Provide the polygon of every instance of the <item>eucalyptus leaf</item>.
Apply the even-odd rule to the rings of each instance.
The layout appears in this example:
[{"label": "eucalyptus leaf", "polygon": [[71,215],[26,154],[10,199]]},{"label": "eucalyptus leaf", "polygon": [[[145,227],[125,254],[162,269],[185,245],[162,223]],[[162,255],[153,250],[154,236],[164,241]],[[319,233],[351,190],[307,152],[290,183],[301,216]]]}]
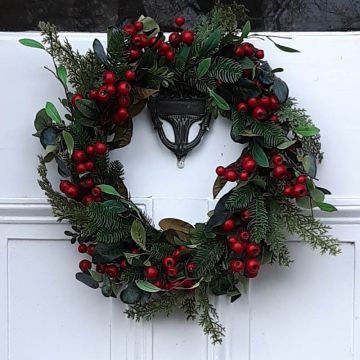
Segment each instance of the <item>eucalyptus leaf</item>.
[{"label": "eucalyptus leaf", "polygon": [[162,289],[158,287],[147,281],[141,280],[136,280],[135,282],[138,288],[146,292],[153,293],[157,292],[162,291]]},{"label": "eucalyptus leaf", "polygon": [[283,80],[279,78],[275,78],[275,79],[272,86],[272,90],[274,94],[278,97],[280,103],[284,103],[287,99],[289,95],[289,89],[287,85]]},{"label": "eucalyptus leaf", "polygon": [[137,287],[135,283],[130,283],[120,294],[120,300],[126,304],[134,304],[140,301],[143,293],[142,290]]},{"label": "eucalyptus leaf", "polygon": [[89,272],[92,278],[97,282],[102,282],[103,280],[103,274],[97,272],[92,270],[89,270]]},{"label": "eucalyptus leaf", "polygon": [[296,202],[298,206],[304,209],[310,209],[315,205],[312,202],[310,197],[308,196],[304,196],[306,197],[303,197],[296,199]]},{"label": "eucalyptus leaf", "polygon": [[76,279],[81,282],[90,287],[94,289],[97,289],[99,286],[98,282],[94,280],[91,276],[91,275],[80,272],[78,273],[76,273]]},{"label": "eucalyptus leaf", "polygon": [[131,236],[134,241],[135,242],[139,245],[141,249],[145,250],[146,248],[145,244],[146,242],[146,233],[145,229],[143,225],[139,220],[135,219],[132,224],[131,229]]},{"label": "eucalyptus leaf", "polygon": [[303,162],[303,166],[306,173],[311,177],[316,177],[317,170],[316,159],[311,155],[305,155],[302,162]]},{"label": "eucalyptus leaf", "polygon": [[54,145],[58,142],[58,138],[59,132],[58,130],[52,127],[49,127],[42,132],[40,136],[40,141],[43,147],[45,148],[49,145]]},{"label": "eucalyptus leaf", "polygon": [[28,47],[37,48],[45,50],[45,48],[42,43],[41,43],[37,41],[32,39],[28,39],[24,38],[25,39],[20,39],[19,42],[23,45]]},{"label": "eucalyptus leaf", "polygon": [[34,123],[35,129],[39,132],[41,132],[47,128],[51,127],[52,123],[52,122],[51,118],[47,115],[45,108],[44,108],[37,112]]},{"label": "eucalyptus leaf", "polygon": [[317,203],[322,203],[325,199],[325,195],[321,190],[317,189],[314,189],[310,190],[310,195],[313,200]]}]

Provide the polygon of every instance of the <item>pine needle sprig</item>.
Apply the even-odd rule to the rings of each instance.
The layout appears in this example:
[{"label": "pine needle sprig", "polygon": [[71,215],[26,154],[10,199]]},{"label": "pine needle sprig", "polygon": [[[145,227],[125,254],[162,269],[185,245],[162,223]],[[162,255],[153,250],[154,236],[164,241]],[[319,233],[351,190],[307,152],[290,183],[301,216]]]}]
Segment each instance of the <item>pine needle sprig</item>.
[{"label": "pine needle sprig", "polygon": [[269,223],[267,211],[263,194],[257,193],[252,201],[248,207],[252,215],[248,225],[251,230],[252,241],[257,242],[255,243],[260,243],[266,239],[268,228],[268,223]]},{"label": "pine needle sprig", "polygon": [[231,193],[229,197],[226,202],[225,207],[229,210],[239,210],[247,207],[259,193],[253,185],[250,184],[239,188],[235,188]]}]

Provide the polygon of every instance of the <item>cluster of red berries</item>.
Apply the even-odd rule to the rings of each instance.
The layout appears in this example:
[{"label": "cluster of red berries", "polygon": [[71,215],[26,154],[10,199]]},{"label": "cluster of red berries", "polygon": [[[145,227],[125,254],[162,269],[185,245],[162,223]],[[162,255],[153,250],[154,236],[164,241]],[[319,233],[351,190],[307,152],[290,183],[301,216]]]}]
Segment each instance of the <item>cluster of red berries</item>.
[{"label": "cluster of red berries", "polygon": [[255,171],[257,167],[257,163],[250,154],[247,154],[240,160],[241,170],[239,171],[232,167],[228,168],[224,168],[223,166],[219,166],[216,168],[216,172],[218,176],[222,176],[227,181],[234,182],[238,180],[243,181],[248,181],[251,174]]},{"label": "cluster of red berries", "polygon": [[[251,278],[256,277],[260,268],[260,262],[258,258],[262,251],[261,245],[253,242],[251,242],[251,236],[250,232],[243,228],[237,235],[232,234],[237,230],[237,224],[235,219],[231,218],[223,222],[222,229],[226,233],[233,233],[227,237],[227,242],[230,249],[233,253],[234,258],[229,263],[229,269],[235,273],[244,271],[244,276]],[[241,213],[241,222],[247,224],[251,218],[251,213],[248,209],[244,209]]]},{"label": "cluster of red berries", "polygon": [[[295,185],[285,185],[282,194],[285,196],[290,197],[299,198],[303,197],[307,195],[307,186],[306,188],[307,177],[304,175],[299,175],[295,180]],[[273,162],[274,167],[272,171],[272,175],[276,178],[280,180],[292,180],[292,174],[288,170],[284,164],[284,157],[280,154],[274,154],[271,158],[272,164]]]},{"label": "cluster of red berries", "polygon": [[278,98],[274,95],[269,96],[263,96],[258,98],[252,97],[254,98],[250,98],[245,102],[239,102],[237,105],[237,111],[242,113],[246,113],[248,112],[252,114],[253,118],[260,121],[270,117],[271,122],[276,123],[279,121],[279,116],[274,113],[275,111],[279,109],[280,105]]},{"label": "cluster of red berries", "polygon": [[254,45],[251,44],[247,42],[245,42],[241,44],[241,45],[234,48],[234,53],[235,57],[240,58],[242,58],[246,56],[249,57],[255,56],[256,58],[260,60],[264,58],[264,51],[260,49],[255,48]]},{"label": "cluster of red berries", "polygon": [[[100,188],[95,185],[94,179],[90,176],[85,176],[77,185],[67,180],[61,180],[59,188],[65,194],[69,197],[75,199],[80,196],[84,205],[88,205],[94,202],[100,202],[102,199],[102,193]],[[109,150],[106,144],[99,141],[93,145],[89,145],[84,149],[76,149],[71,156],[75,164],[75,171],[79,174],[90,173],[95,171],[94,157],[98,155],[103,155]]]}]

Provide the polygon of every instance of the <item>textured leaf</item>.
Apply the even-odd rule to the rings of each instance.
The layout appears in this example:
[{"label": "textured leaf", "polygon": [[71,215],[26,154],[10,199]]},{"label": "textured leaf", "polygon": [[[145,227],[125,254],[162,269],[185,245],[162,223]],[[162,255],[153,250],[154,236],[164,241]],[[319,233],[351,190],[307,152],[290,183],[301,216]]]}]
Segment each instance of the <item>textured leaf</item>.
[{"label": "textured leaf", "polygon": [[132,238],[140,247],[141,248],[145,250],[146,248],[145,244],[146,242],[146,233],[145,229],[143,225],[140,221],[136,219],[136,220],[133,221],[131,228],[131,236]]},{"label": "textured leaf", "polygon": [[140,301],[142,297],[142,290],[137,287],[136,284],[133,283],[129,284],[127,288],[125,288],[120,294],[120,300],[126,304],[132,304],[136,303]]},{"label": "textured leaf", "polygon": [[60,115],[57,110],[55,106],[51,102],[47,102],[45,107],[46,113],[52,120],[54,124],[58,124],[57,125],[61,124],[61,119]]},{"label": "textured leaf", "polygon": [[74,140],[71,134],[68,132],[64,130],[62,131],[62,135],[64,139],[68,152],[69,156],[71,157],[72,154],[74,149]]},{"label": "textured leaf", "polygon": [[98,282],[94,280],[91,276],[91,275],[80,272],[78,273],[76,273],[76,279],[81,282],[90,287],[94,289],[97,289],[99,286]]},{"label": "textured leaf", "polygon": [[101,189],[102,192],[107,194],[121,197],[121,196],[118,192],[113,186],[105,184],[101,184],[97,186]]},{"label": "textured leaf", "polygon": [[278,124],[274,124],[268,121],[253,121],[251,127],[252,131],[256,134],[260,136],[262,136],[264,143],[269,146],[276,146],[284,142],[284,137],[282,128]]},{"label": "textured leaf", "polygon": [[202,60],[199,64],[197,68],[196,74],[197,78],[202,78],[208,71],[210,67],[211,63],[211,58],[207,58],[203,60]]},{"label": "textured leaf", "polygon": [[146,292],[153,293],[159,292],[160,291],[164,291],[160,288],[159,288],[153,284],[147,281],[141,280],[136,280],[135,282],[138,288]]},{"label": "textured leaf", "polygon": [[235,83],[240,79],[242,75],[242,71],[244,67],[234,60],[222,57],[218,57],[213,60],[208,76],[223,81],[227,83]]},{"label": "textured leaf", "polygon": [[253,202],[249,205],[249,209],[252,215],[248,225],[251,230],[252,241],[259,243],[265,241],[267,233],[268,227],[268,217],[264,199],[263,195],[257,194]]},{"label": "textured leaf", "polygon": [[304,137],[310,137],[318,135],[320,133],[320,129],[314,126],[301,126],[303,127],[298,127],[294,129],[294,131],[295,133]]},{"label": "textured leaf", "polygon": [[97,120],[99,116],[100,112],[98,107],[94,101],[86,99],[83,99],[76,101],[76,107],[82,115],[86,118],[93,120]]},{"label": "textured leaf", "polygon": [[211,89],[209,89],[209,94],[213,99],[217,107],[222,110],[230,110],[229,104],[227,103],[225,99],[224,99],[213,90]]},{"label": "textured leaf", "polygon": [[280,102],[280,103],[284,103],[287,99],[289,95],[289,89],[287,85],[283,80],[279,78],[275,78],[274,82],[272,86],[272,89],[274,93],[278,98]]},{"label": "textured leaf", "polygon": [[185,221],[173,218],[164,218],[166,219],[162,219],[159,223],[160,228],[164,231],[171,229],[176,231],[180,231],[185,233],[189,233],[189,230],[193,228],[193,226]]},{"label": "textured leaf", "polygon": [[116,214],[120,214],[126,211],[127,211],[127,209],[121,202],[114,200],[107,200],[102,203],[102,205],[106,207],[114,213]]},{"label": "textured leaf", "polygon": [[19,42],[23,45],[29,47],[42,49],[44,50],[45,48],[42,43],[39,42],[35,40],[31,39],[20,39]]},{"label": "textured leaf", "polygon": [[258,164],[259,165],[263,167],[269,167],[269,162],[266,154],[263,149],[259,144],[255,143],[252,150],[252,155],[255,160]]}]

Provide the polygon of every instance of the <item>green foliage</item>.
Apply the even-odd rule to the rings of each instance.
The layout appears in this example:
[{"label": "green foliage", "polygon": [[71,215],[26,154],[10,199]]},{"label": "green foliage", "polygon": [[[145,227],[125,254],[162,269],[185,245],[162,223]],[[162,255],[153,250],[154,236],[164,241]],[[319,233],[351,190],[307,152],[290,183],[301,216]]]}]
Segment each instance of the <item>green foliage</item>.
[{"label": "green foliage", "polygon": [[242,140],[242,134],[245,130],[247,125],[246,117],[241,114],[234,109],[232,109],[231,116],[232,121],[233,121],[231,129],[231,137],[233,141],[238,142]]},{"label": "green foliage", "polygon": [[268,227],[268,216],[264,198],[263,194],[258,193],[249,205],[248,208],[252,214],[250,221],[248,225],[251,230],[252,241],[259,243],[263,242],[266,238]]},{"label": "green foliage", "polygon": [[67,127],[67,131],[71,134],[74,141],[74,148],[77,149],[82,149],[84,148],[90,143],[91,139],[89,131],[81,125],[79,121],[74,121],[68,126]]},{"label": "green foliage", "polygon": [[257,189],[253,186],[253,185],[249,184],[248,185],[241,187],[235,188],[235,189],[231,191],[229,198],[227,200],[225,205],[228,210],[238,210],[243,209],[249,206],[250,204],[255,198],[259,193]]},{"label": "green foliage", "polygon": [[113,70],[118,76],[122,76],[124,71],[128,68],[129,52],[131,44],[130,37],[129,35],[120,29],[116,28],[109,28],[108,33],[107,55],[107,59],[110,65],[111,70]]},{"label": "green foliage", "polygon": [[152,244],[151,244],[148,250],[151,257],[159,261],[161,261],[165,257],[173,254],[175,248],[171,245],[163,242],[157,242]]},{"label": "green foliage", "polygon": [[282,128],[277,124],[274,124],[269,121],[260,121],[254,120],[251,124],[251,129],[253,133],[258,135],[261,136],[265,144],[269,146],[276,146],[284,142],[284,136]]},{"label": "green foliage", "polygon": [[223,57],[216,57],[213,61],[210,68],[208,75],[209,76],[227,83],[234,83],[241,77],[243,68],[239,63],[232,59],[227,58]]}]

